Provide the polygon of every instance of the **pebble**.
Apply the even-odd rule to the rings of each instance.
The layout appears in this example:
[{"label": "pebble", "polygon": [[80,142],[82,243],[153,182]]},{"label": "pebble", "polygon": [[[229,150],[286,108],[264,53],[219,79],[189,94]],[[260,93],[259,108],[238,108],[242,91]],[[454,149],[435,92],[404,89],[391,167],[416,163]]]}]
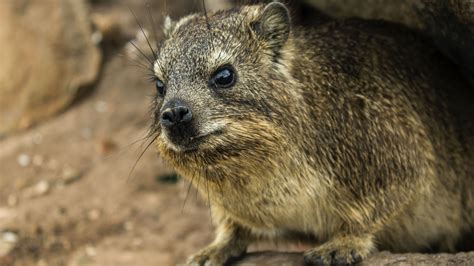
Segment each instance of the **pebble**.
[{"label": "pebble", "polygon": [[70,184],[79,180],[82,176],[81,172],[78,170],[69,166],[66,166],[62,171],[62,180],[64,183],[65,184]]},{"label": "pebble", "polygon": [[23,193],[23,195],[27,198],[33,198],[42,196],[47,194],[50,190],[50,185],[48,181],[44,180],[42,180],[35,185],[31,187],[26,188]]},{"label": "pebble", "polygon": [[18,237],[15,233],[7,231],[0,234],[0,257],[6,256],[7,255],[13,250],[15,246],[18,241]]},{"label": "pebble", "polygon": [[20,154],[19,156],[18,154],[17,160],[18,164],[23,167],[27,167],[31,162],[31,159],[29,155],[25,154]]},{"label": "pebble", "polygon": [[15,233],[7,231],[5,232],[3,232],[1,236],[2,241],[6,242],[15,243],[18,241],[18,237]]}]

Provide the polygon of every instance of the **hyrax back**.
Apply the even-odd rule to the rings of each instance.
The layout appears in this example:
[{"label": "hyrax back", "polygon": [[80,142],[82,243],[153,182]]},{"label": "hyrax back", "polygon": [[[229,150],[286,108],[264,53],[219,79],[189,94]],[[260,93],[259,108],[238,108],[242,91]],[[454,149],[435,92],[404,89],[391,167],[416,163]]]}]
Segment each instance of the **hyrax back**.
[{"label": "hyrax back", "polygon": [[153,131],[158,135],[157,144],[162,156],[172,163],[178,172],[195,184],[202,193],[210,199],[217,222],[217,236],[213,243],[190,259],[190,263],[222,264],[231,257],[243,254],[250,242],[261,239],[296,239],[301,235],[318,241],[319,245],[305,253],[305,259],[309,264],[356,263],[377,249],[414,252],[436,247],[443,251],[454,251],[457,243],[473,228],[474,220],[474,164],[473,88],[469,88],[455,67],[415,33],[396,25],[378,21],[346,20],[329,22],[312,29],[292,27],[287,9],[279,2],[266,5],[246,6],[231,11],[219,12],[206,18],[202,15],[191,15],[176,22],[166,21],[167,38],[161,46],[154,67],[158,92],[155,103]]}]

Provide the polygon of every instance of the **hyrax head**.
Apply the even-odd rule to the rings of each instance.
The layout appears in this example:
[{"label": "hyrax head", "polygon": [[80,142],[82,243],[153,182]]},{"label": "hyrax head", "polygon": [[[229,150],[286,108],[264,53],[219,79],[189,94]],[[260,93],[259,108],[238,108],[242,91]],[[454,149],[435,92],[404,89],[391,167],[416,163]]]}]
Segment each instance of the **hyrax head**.
[{"label": "hyrax head", "polygon": [[154,125],[159,135],[157,142],[162,153],[178,155],[204,153],[215,150],[222,154],[226,151],[237,153],[245,150],[254,149],[260,145],[277,146],[278,130],[286,119],[291,119],[289,107],[296,96],[291,90],[291,81],[284,60],[290,32],[290,20],[288,11],[285,6],[279,3],[272,3],[265,6],[245,6],[235,10],[218,12],[206,18],[204,15],[191,15],[176,22],[166,19],[165,24],[166,38],[159,48],[157,59],[153,67],[156,80],[157,94],[154,110]]}]

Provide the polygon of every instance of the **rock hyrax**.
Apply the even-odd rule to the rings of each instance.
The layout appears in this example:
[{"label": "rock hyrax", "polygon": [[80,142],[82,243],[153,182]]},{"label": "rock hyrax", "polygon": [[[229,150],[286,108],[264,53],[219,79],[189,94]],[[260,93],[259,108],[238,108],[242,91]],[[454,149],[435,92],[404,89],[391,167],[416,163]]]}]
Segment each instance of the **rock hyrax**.
[{"label": "rock hyrax", "polygon": [[213,220],[217,223],[215,242],[190,258],[190,264],[221,265],[231,257],[243,254],[249,244],[260,239],[285,240],[313,239],[316,245],[304,253],[305,262],[312,264],[356,263],[376,250],[389,250],[395,252],[413,252],[430,250],[455,251],[459,242],[472,230],[474,222],[474,118],[473,92],[458,70],[417,33],[388,22],[352,19],[328,22],[313,28],[300,28],[291,24],[289,12],[283,4],[274,2],[266,5],[243,6],[229,11],[220,11],[207,17],[199,14],[187,16],[175,23],[168,19],[165,24],[166,38],[161,45],[153,67],[157,90],[154,108],[153,130],[158,136],[156,143],[161,154],[183,176],[193,182],[211,203]]}]

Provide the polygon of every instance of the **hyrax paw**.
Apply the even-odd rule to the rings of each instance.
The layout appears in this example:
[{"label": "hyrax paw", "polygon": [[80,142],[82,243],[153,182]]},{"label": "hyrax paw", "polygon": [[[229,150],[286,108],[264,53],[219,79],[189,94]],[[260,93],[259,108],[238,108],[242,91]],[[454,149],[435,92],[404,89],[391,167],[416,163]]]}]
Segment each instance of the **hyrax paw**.
[{"label": "hyrax paw", "polygon": [[357,251],[353,250],[323,250],[315,249],[307,251],[304,255],[304,259],[305,265],[348,265],[354,265],[362,261],[362,257]]},{"label": "hyrax paw", "polygon": [[223,265],[225,262],[225,258],[221,257],[217,253],[205,250],[202,251],[190,257],[187,262],[187,265],[192,266],[214,266]]},{"label": "hyrax paw", "polygon": [[195,254],[189,258],[186,264],[190,266],[217,266],[224,265],[230,258],[234,256],[239,256],[246,251],[236,250],[230,249],[217,246],[210,246],[206,248]]},{"label": "hyrax paw", "polygon": [[306,265],[353,265],[359,263],[373,251],[374,247],[372,240],[370,236],[364,237],[355,237],[348,236],[336,238],[316,248],[308,250],[304,254],[304,260]]}]

